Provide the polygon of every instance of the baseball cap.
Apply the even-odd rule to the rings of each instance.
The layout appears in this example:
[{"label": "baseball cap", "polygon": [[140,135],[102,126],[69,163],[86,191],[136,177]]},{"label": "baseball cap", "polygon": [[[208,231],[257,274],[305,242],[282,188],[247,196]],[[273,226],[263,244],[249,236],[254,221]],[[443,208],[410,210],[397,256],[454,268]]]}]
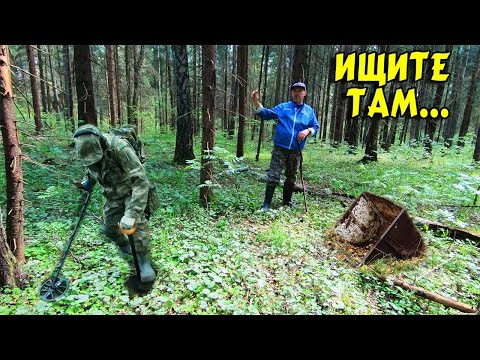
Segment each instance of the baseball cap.
[{"label": "baseball cap", "polygon": [[290,89],[292,90],[295,87],[300,87],[304,88],[305,92],[306,90],[306,85],[302,82],[297,82],[293,84]]}]

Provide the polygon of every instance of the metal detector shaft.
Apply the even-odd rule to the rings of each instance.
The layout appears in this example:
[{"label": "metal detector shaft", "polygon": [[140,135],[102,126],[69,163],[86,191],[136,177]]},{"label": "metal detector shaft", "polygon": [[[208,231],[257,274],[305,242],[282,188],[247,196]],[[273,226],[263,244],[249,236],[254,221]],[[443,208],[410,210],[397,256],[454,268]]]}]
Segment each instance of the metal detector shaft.
[{"label": "metal detector shaft", "polygon": [[79,215],[79,218],[77,223],[69,239],[61,258],[59,263],[57,266],[53,282],[55,283],[58,278],[58,277],[63,266],[65,260],[70,250],[71,244],[72,244],[80,224],[80,223],[83,218],[91,196],[91,192],[90,190],[87,194],[87,195]]}]

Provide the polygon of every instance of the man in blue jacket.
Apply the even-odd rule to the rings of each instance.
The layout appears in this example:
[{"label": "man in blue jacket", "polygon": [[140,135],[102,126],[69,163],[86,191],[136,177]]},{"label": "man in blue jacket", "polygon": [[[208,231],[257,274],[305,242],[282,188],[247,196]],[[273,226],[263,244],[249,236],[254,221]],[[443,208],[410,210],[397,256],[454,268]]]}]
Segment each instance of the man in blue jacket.
[{"label": "man in blue jacket", "polygon": [[268,211],[272,200],[275,189],[280,180],[281,172],[285,167],[285,180],[283,190],[283,204],[293,208],[292,196],[297,174],[300,164],[301,151],[305,145],[307,137],[313,135],[318,131],[319,127],[317,119],[313,109],[308,105],[304,103],[304,99],[307,94],[306,85],[302,82],[296,82],[291,87],[291,101],[280,104],[272,108],[264,108],[259,101],[259,90],[254,90],[251,97],[256,109],[256,112],[262,120],[278,119],[274,140],[274,146],[271,159],[269,172],[267,176],[267,183],[264,202],[262,208],[263,211]]}]

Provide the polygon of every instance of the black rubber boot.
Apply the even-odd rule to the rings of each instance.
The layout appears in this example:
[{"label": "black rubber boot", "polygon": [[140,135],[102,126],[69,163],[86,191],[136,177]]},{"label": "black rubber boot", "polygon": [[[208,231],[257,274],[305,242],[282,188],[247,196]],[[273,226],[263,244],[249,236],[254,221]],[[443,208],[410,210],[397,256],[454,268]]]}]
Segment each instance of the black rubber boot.
[{"label": "black rubber boot", "polygon": [[276,185],[267,184],[266,189],[264,202],[262,208],[263,211],[266,212],[270,209],[270,205],[272,200]]},{"label": "black rubber boot", "polygon": [[152,282],[156,279],[156,275],[150,263],[150,257],[148,253],[137,253],[137,257],[140,270],[140,277],[141,282],[145,283],[148,282]]},{"label": "black rubber boot", "polygon": [[289,183],[285,182],[283,188],[283,204],[284,206],[288,206],[291,208],[295,208],[295,204],[292,201],[292,195],[295,184],[296,183]]}]

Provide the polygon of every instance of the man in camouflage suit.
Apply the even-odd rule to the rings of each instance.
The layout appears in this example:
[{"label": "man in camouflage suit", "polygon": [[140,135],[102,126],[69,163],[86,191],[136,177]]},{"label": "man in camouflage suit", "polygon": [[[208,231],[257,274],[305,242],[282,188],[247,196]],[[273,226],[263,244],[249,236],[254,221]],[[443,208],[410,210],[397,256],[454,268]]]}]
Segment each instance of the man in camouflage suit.
[{"label": "man in camouflage suit", "polygon": [[86,168],[86,175],[82,182],[74,182],[77,187],[90,192],[95,184],[99,183],[103,189],[103,195],[106,199],[103,211],[103,233],[118,245],[122,253],[132,255],[127,236],[120,231],[119,226],[126,230],[132,230],[136,225],[136,231],[132,234],[140,270],[141,282],[150,282],[155,280],[156,275],[150,263],[150,253],[145,212],[148,196],[149,182],[143,166],[131,145],[123,139],[116,137],[112,140],[112,135],[106,133],[102,134],[95,126],[88,124],[79,127],[73,135],[76,151],[81,162]]},{"label": "man in camouflage suit", "polygon": [[278,119],[274,139],[274,146],[271,159],[269,172],[267,176],[267,183],[264,202],[262,208],[263,211],[268,211],[272,200],[275,189],[280,180],[281,172],[285,167],[285,180],[283,188],[283,205],[294,207],[292,200],[292,195],[296,179],[296,175],[300,165],[301,157],[301,151],[304,147],[308,136],[313,135],[318,131],[319,125],[314,110],[308,105],[304,103],[304,99],[307,94],[306,85],[302,82],[298,82],[291,85],[291,101],[282,103],[272,108],[264,108],[259,102],[259,94],[258,90],[254,90],[251,97],[255,106],[256,112],[262,120]]}]

